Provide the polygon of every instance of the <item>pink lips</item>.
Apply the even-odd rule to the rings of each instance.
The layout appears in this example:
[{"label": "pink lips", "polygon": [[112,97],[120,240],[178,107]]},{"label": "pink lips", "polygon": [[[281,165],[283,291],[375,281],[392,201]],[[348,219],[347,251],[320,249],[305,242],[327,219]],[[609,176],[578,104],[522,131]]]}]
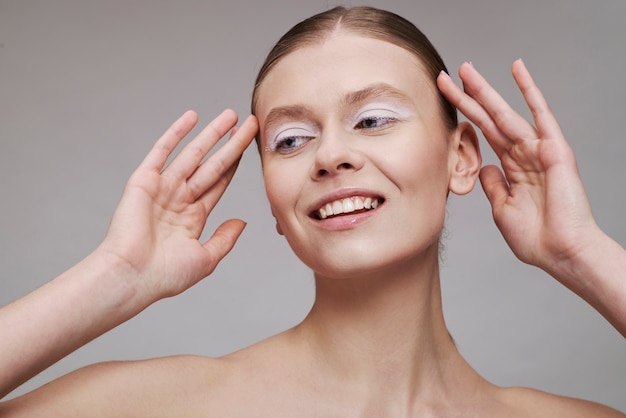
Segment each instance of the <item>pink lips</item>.
[{"label": "pink lips", "polygon": [[325,229],[339,230],[351,228],[370,218],[378,207],[384,203],[384,198],[377,193],[370,190],[359,189],[355,188],[344,188],[325,195],[314,203],[311,207],[309,216]]},{"label": "pink lips", "polygon": [[318,219],[322,220],[334,217],[335,216],[348,214],[376,209],[381,202],[380,198],[360,196],[351,196],[329,202],[322,206],[316,213]]}]

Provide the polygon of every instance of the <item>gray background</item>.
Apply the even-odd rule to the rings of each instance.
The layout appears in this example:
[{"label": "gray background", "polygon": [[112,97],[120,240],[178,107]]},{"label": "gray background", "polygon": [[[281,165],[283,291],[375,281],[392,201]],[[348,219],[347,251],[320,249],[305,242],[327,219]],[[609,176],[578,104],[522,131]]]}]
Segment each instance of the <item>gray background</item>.
[{"label": "gray background", "polygon": [[[270,0],[261,2],[227,1],[1,1],[0,6],[0,236],[0,304],[5,304],[49,280],[91,251],[102,239],[127,177],[168,124],[189,107],[199,111],[203,124],[227,106],[246,116],[254,76],[271,45],[295,22],[338,3],[334,1]],[[506,1],[394,0],[342,3],[378,5],[403,15],[423,29],[440,51],[452,71],[465,60],[471,60],[516,108],[523,106],[510,76],[510,62],[522,56],[552,105],[575,152],[599,224],[624,246],[626,240],[624,180],[626,100],[625,0],[547,0]],[[589,398],[626,411],[626,346],[623,338],[592,309],[540,270],[520,264],[512,255],[493,224],[486,199],[479,187],[467,197],[450,199],[443,281],[445,312],[450,329],[464,355],[484,376],[498,385],[524,385],[571,396]],[[15,392],[19,393],[83,365],[111,359],[135,359],[181,353],[217,356],[244,346],[296,324],[306,313],[312,301],[313,279],[276,233],[266,203],[256,149],[249,149],[232,186],[209,221],[207,231],[227,217],[241,217],[250,223],[236,248],[211,277],[177,298],[161,301],[137,317],[66,358]],[[485,160],[494,160],[483,141]]]}]

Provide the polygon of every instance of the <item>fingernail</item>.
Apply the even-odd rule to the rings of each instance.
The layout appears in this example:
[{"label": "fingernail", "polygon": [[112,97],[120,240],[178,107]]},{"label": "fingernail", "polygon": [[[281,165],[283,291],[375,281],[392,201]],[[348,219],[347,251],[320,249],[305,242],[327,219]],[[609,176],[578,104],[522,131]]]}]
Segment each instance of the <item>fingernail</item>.
[{"label": "fingernail", "polygon": [[440,71],[440,75],[444,75],[446,78],[451,80],[451,77],[450,76],[446,71],[442,70]]}]

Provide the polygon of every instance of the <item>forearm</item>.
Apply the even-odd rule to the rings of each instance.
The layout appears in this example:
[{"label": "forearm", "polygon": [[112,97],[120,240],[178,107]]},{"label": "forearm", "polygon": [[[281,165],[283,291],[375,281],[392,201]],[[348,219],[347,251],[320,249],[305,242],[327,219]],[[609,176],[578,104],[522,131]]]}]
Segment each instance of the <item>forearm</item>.
[{"label": "forearm", "polygon": [[593,234],[590,245],[586,245],[584,250],[580,251],[574,259],[555,264],[548,272],[573,291],[583,298],[608,320],[622,335],[626,338],[626,250],[619,244],[605,234],[598,228]]},{"label": "forearm", "polygon": [[233,219],[223,222],[206,242],[199,241],[208,216],[232,179],[241,156],[258,131],[257,118],[250,116],[222,147],[205,159],[215,144],[237,124],[237,115],[231,110],[227,110],[215,119],[167,165],[170,154],[193,128],[198,120],[196,112],[188,111],[165,132],[130,178],[112,220],[105,240],[96,251],[72,268],[36,291],[0,310],[0,398],[28,379],[86,343],[134,316],[156,300],[179,294],[213,272],[218,263],[233,247],[245,226],[244,221]]},{"label": "forearm", "polygon": [[88,342],[137,314],[148,305],[138,299],[133,272],[125,267],[120,261],[96,251],[67,271],[45,285],[24,297],[4,307],[0,311],[0,376],[0,397],[4,397],[8,393],[38,373]]}]

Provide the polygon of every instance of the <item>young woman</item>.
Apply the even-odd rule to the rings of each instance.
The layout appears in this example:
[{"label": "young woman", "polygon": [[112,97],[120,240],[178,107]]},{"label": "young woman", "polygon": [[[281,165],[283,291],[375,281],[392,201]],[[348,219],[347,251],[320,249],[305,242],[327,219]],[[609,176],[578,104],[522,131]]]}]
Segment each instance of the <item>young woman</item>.
[{"label": "young woman", "polygon": [[[159,299],[180,293],[210,273],[235,243],[245,224],[239,220],[226,220],[206,243],[198,242],[205,220],[231,180],[242,152],[257,135],[267,193],[278,233],[283,234],[298,257],[314,271],[317,297],[309,315],[298,326],[245,349],[218,359],[184,356],[134,362],[98,364],[81,369],[28,394],[0,405],[1,416],[488,416],[624,416],[602,405],[521,388],[500,388],[484,380],[462,358],[447,331],[442,315],[438,255],[448,193],[469,193],[479,176],[493,209],[495,221],[518,258],[544,269],[599,310],[622,334],[626,334],[626,290],[621,274],[626,268],[626,252],[596,227],[576,168],[574,157],[542,96],[521,61],[513,63],[513,75],[532,112],[535,125],[526,122],[509,107],[469,63],[459,69],[465,92],[453,84],[434,48],[414,26],[394,14],[370,8],[336,8],[299,23],[280,40],[260,72],[253,97],[253,114],[236,130],[236,114],[225,110],[166,166],[167,157],[198,120],[194,112],[186,113],[160,138],[129,181],[104,242],[82,262],[38,290],[0,310],[1,343],[0,386],[4,394],[80,346],[130,318]],[[457,123],[454,104],[481,129],[502,162],[502,169],[482,166],[475,132],[468,123]],[[205,162],[203,157],[231,130],[231,139]]]}]

